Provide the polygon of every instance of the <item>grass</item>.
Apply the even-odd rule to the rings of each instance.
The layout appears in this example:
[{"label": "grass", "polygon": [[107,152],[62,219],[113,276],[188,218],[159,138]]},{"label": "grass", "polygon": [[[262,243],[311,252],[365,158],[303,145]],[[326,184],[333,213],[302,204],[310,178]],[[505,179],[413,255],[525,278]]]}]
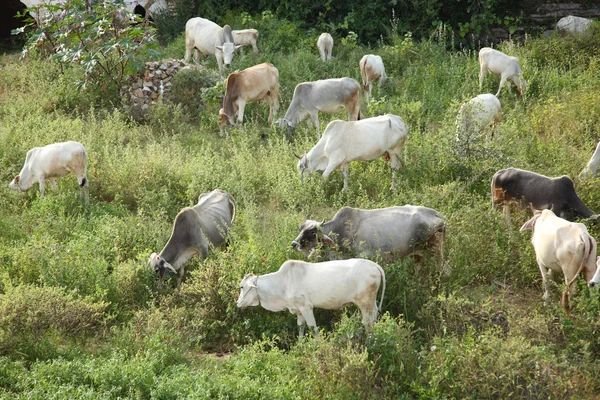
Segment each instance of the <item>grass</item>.
[{"label": "grass", "polygon": [[[410,127],[405,153],[406,166],[398,176],[398,191],[388,192],[392,170],[383,160],[350,164],[350,188],[342,194],[343,177],[336,171],[326,182],[316,175],[301,182],[294,155],[312,147],[318,139],[309,124],[298,125],[291,145],[283,132],[266,124],[268,109],[265,104],[248,104],[243,126],[221,139],[217,125],[218,97],[209,92],[200,111],[165,105],[154,108],[145,123],[134,122],[121,107],[98,106],[91,93],[77,91],[71,83],[74,69],[61,76],[52,61],[6,54],[0,60],[0,179],[7,184],[0,187],[0,321],[0,390],[4,398],[376,398],[596,398],[599,394],[599,296],[579,279],[575,308],[568,318],[558,304],[562,283],[557,279],[552,290],[552,306],[542,307],[542,284],[529,236],[516,230],[528,217],[526,210],[514,214],[512,230],[489,205],[489,180],[496,170],[510,166],[531,170],[550,176],[565,174],[575,178],[586,163],[600,137],[599,56],[586,50],[598,42],[597,37],[533,39],[524,44],[506,43],[500,49],[519,57],[529,84],[525,104],[513,91],[502,90],[503,119],[495,140],[477,142],[468,154],[455,141],[454,120],[460,104],[478,93],[476,52],[448,50],[446,38],[417,43],[405,38],[394,38],[391,44],[369,50],[350,40],[336,42],[333,61],[322,64],[315,47],[317,33],[303,33],[296,24],[267,20],[255,21],[262,53],[236,55],[232,68],[242,69],[268,60],[280,70],[282,116],[298,82],[345,76],[359,79],[358,62],[364,53],[382,54],[390,81],[374,91],[374,101],[361,107],[366,118],[388,112],[400,115]],[[247,272],[264,273],[276,270],[287,258],[303,258],[288,246],[306,216],[330,219],[341,206],[371,208],[405,204],[424,205],[440,211],[448,220],[446,256],[453,273],[441,280],[433,259],[426,258],[420,266],[411,258],[385,264],[388,286],[381,316],[371,337],[366,336],[355,307],[335,311],[315,310],[322,337],[299,340],[294,316],[255,308],[240,312],[235,305],[239,281]],[[227,250],[188,263],[183,287],[159,289],[146,264],[151,251],[160,251],[170,236],[173,218],[182,207],[194,205],[200,193],[223,188],[236,198],[238,211]],[[9,193],[8,182],[19,172],[28,148],[68,139],[83,142],[88,152],[91,205],[83,206],[73,176],[59,179],[59,187],[40,199],[37,186],[23,194]],[[597,180],[575,183],[579,196],[592,210],[600,210]],[[160,50],[164,57],[183,57],[182,36]],[[496,92],[499,79],[488,75],[483,92]],[[321,132],[330,120],[347,117],[343,113],[321,116]],[[590,232],[598,239],[600,228],[589,224]],[[215,70],[216,62],[209,58],[204,65]],[[569,54],[549,50],[569,47]],[[212,353],[229,353],[219,360]],[[68,312],[57,305],[69,304]]]}]

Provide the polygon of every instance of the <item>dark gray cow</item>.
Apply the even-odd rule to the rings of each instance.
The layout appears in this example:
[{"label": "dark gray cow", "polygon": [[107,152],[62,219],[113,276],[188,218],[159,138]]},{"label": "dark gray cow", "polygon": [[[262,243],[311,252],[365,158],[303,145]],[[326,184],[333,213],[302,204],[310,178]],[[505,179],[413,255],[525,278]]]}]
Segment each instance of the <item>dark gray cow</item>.
[{"label": "dark gray cow", "polygon": [[211,192],[200,195],[198,204],[193,207],[186,207],[179,212],[175,219],[171,237],[160,254],[152,253],[148,264],[159,276],[161,285],[164,281],[167,270],[179,274],[177,286],[180,287],[184,272],[184,264],[195,255],[205,258],[210,249],[222,246],[225,242],[228,231],[235,217],[236,209],[235,201],[231,195],[224,191],[217,189]]},{"label": "dark gray cow", "polygon": [[507,224],[510,224],[509,215],[511,203],[516,203],[523,207],[530,207],[537,210],[550,209],[559,217],[572,221],[575,217],[588,218],[596,214],[586,206],[576,194],[572,180],[566,176],[551,178],[529,171],[513,168],[501,169],[493,175],[491,182],[491,193],[492,207],[502,206],[507,219]]},{"label": "dark gray cow", "polygon": [[368,210],[346,207],[341,208],[336,214],[332,220],[326,223],[308,219],[299,228],[299,234],[290,245],[307,256],[321,243],[328,245],[336,244],[339,250],[346,254],[359,254],[366,257],[372,257],[380,254],[383,260],[415,254],[419,255],[424,248],[437,248],[443,265],[443,253],[445,234],[445,218],[440,213],[433,209],[420,206],[405,205],[378,209]]}]

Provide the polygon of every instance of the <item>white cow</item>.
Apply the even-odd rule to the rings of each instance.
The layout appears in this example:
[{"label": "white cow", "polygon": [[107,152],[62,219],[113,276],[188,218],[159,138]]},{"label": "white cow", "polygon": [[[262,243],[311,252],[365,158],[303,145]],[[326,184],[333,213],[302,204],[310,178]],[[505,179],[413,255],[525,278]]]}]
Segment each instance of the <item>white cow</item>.
[{"label": "white cow", "polygon": [[333,40],[332,36],[328,33],[322,33],[319,37],[317,42],[317,46],[320,54],[321,60],[324,62],[331,59],[332,57]]},{"label": "white cow", "polygon": [[584,224],[570,222],[555,215],[553,211],[546,209],[542,211],[536,211],[533,217],[522,226],[521,230],[533,229],[532,243],[535,250],[537,260],[545,287],[543,299],[547,305],[550,297],[549,288],[549,281],[553,271],[562,272],[567,286],[563,292],[562,299],[562,305],[566,312],[570,311],[569,301],[574,293],[573,283],[578,274],[583,270],[587,281],[593,287],[600,279],[596,263],[596,241],[588,232]]},{"label": "white cow", "polygon": [[[349,303],[355,303],[361,311],[363,323],[369,331],[377,317],[377,312],[381,310],[386,284],[384,270],[377,264],[367,259],[350,259],[317,263],[309,263],[297,260],[289,260],[283,263],[278,271],[264,275],[247,274],[241,282],[237,306],[243,309],[249,306],[261,306],[270,311],[279,311],[288,310],[297,317],[300,336],[304,336],[304,323],[313,328],[316,337],[318,330],[312,308],[337,309]],[[376,302],[377,293],[382,282],[383,286],[379,306]]]},{"label": "white cow", "polygon": [[260,33],[255,29],[245,29],[243,30],[233,30],[232,35],[234,40],[234,44],[242,46],[252,46],[254,54],[259,52],[257,45],[257,39]]},{"label": "white cow", "polygon": [[584,169],[580,174],[580,178],[593,177],[597,175],[598,168],[600,165],[600,142],[599,142],[592,156]]},{"label": "white cow", "polygon": [[[457,135],[457,140],[460,140],[460,134],[464,138],[479,137],[480,134],[488,129],[501,120],[501,104],[498,98],[492,94],[481,94],[471,99],[462,105],[457,115],[456,123],[458,132]],[[493,136],[493,130],[491,135]]]},{"label": "white cow", "polygon": [[209,20],[197,17],[188,20],[186,24],[186,46],[185,61],[189,63],[193,50],[195,63],[199,63],[199,52],[208,55],[215,55],[219,70],[222,74],[224,68],[223,65],[227,66],[232,62],[234,55],[234,51],[242,46],[235,45],[230,26],[226,25],[222,28],[215,23]]},{"label": "white cow", "polygon": [[329,123],[318,143],[306,154],[299,158],[298,167],[303,178],[305,171],[310,172],[324,170],[322,177],[326,178],[338,167],[342,167],[344,178],[343,191],[348,188],[348,164],[353,161],[371,161],[383,156],[386,161],[391,160],[392,174],[392,184],[390,190],[395,190],[396,171],[402,166],[401,153],[408,134],[408,127],[399,116],[391,114],[355,121],[347,121],[335,120]]},{"label": "white cow", "polygon": [[41,147],[35,147],[27,152],[25,163],[20,173],[13,180],[9,185],[10,189],[15,190],[24,191],[31,187],[35,182],[39,182],[40,196],[44,196],[45,181],[48,180],[53,187],[57,187],[55,178],[64,176],[72,172],[76,176],[86,203],[89,201],[89,187],[87,177],[87,157],[85,147],[80,143],[72,141],[56,143]]},{"label": "white cow", "polygon": [[[240,72],[234,72],[229,75],[226,82],[226,91],[222,107],[219,112],[220,118],[219,125],[221,129],[221,134],[223,137],[223,131],[222,127],[223,123],[227,123],[233,126],[240,125],[243,121],[243,117],[246,104],[251,101],[259,101],[266,99],[270,107],[270,111],[268,119],[269,125],[272,124],[273,116],[277,114],[279,107],[278,95],[279,91],[279,85],[278,81],[279,75],[277,68],[269,63],[264,63],[246,69]],[[234,120],[237,113],[237,125]]]},{"label": "white cow", "polygon": [[281,118],[275,122],[282,128],[287,128],[286,137],[290,140],[295,126],[310,117],[318,135],[320,131],[320,124],[318,116],[318,112],[329,113],[335,113],[346,107],[348,114],[348,120],[353,121],[360,119],[360,85],[356,80],[346,77],[343,78],[320,80],[312,82],[305,82],[298,84],[295,88],[292,100],[284,118]]},{"label": "white cow", "polygon": [[487,71],[501,76],[499,88],[495,96],[498,97],[502,88],[508,80],[513,82],[516,87],[519,94],[521,95],[525,92],[526,86],[526,82],[523,78],[521,67],[518,58],[507,55],[501,52],[484,46],[479,53],[479,63],[480,67],[479,78],[479,90],[482,90],[483,81]]},{"label": "white cow", "polygon": [[381,56],[370,54],[362,57],[359,63],[361,74],[364,93],[368,102],[372,89],[372,85],[373,81],[377,80],[380,87],[383,84],[387,78],[383,62]]},{"label": "white cow", "polygon": [[556,27],[561,33],[566,34],[571,34],[582,33],[587,30],[593,21],[589,19],[570,15],[560,19],[557,23]]}]

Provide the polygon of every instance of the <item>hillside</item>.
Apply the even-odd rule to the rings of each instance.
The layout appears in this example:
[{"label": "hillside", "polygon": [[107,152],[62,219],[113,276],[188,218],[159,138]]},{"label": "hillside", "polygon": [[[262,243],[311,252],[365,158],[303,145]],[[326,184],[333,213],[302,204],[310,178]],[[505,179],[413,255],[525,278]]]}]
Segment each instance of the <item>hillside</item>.
[{"label": "hillside", "polygon": [[[501,213],[490,208],[490,178],[499,168],[516,167],[551,176],[568,175],[574,180],[578,195],[592,210],[600,211],[599,179],[577,180],[600,138],[600,37],[596,28],[582,37],[529,38],[523,43],[503,42],[501,51],[519,57],[528,86],[524,99],[505,87],[500,95],[503,116],[493,139],[456,140],[455,118],[461,104],[479,93],[477,51],[454,49],[453,36],[441,28],[428,40],[414,41],[410,35],[390,37],[390,44],[366,49],[353,36],[334,38],[333,61],[321,63],[315,44],[320,32],[302,30],[299,25],[269,15],[229,17],[220,23],[259,29],[259,55],[247,50],[235,56],[231,69],[240,70],[267,61],[279,68],[281,116],[285,114],[297,82],[348,76],[360,81],[359,60],[365,53],[381,54],[389,79],[360,110],[365,118],[393,112],[410,126],[404,154],[406,165],[398,174],[397,190],[390,193],[391,168],[384,160],[350,164],[350,188],[342,193],[343,175],[337,170],[325,181],[317,173],[301,182],[294,155],[306,152],[319,140],[309,123],[299,124],[289,144],[284,131],[267,125],[268,105],[248,104],[243,125],[222,139],[217,126],[223,83],[202,92],[202,108],[194,104],[154,106],[144,121],[132,120],[126,107],[90,89],[80,91],[73,83],[80,71],[75,67],[61,70],[57,62],[33,55],[21,60],[19,53],[0,56],[0,199],[0,398],[139,398],[168,399],[191,398],[423,398],[598,398],[600,394],[600,295],[580,278],[570,317],[560,307],[563,278],[554,276],[551,305],[544,307],[542,281],[530,240],[532,233],[517,230],[532,214],[527,210],[516,211],[508,228]],[[247,273],[263,274],[277,270],[286,259],[305,259],[289,246],[308,213],[317,220],[329,219],[343,206],[374,208],[406,204],[436,208],[447,218],[445,257],[451,273],[440,272],[434,257],[400,259],[384,264],[387,286],[382,313],[370,336],[366,335],[356,306],[337,311],[314,310],[321,336],[299,339],[295,317],[287,312],[273,313],[256,306],[241,312],[236,306],[240,280]],[[161,289],[147,266],[150,253],[160,251],[169,238],[174,218],[182,208],[196,204],[199,195],[217,188],[228,191],[238,202],[228,248],[189,262],[181,290],[176,290],[174,277]],[[20,171],[29,148],[66,140],[80,141],[87,149],[91,204],[84,206],[73,175],[57,180],[58,189],[48,187],[43,198],[36,184],[25,193],[10,192],[8,184]],[[158,50],[161,58],[182,58],[186,46],[182,35]],[[347,119],[345,111],[334,115],[320,114],[321,132],[333,119]],[[483,92],[496,93],[499,77],[487,75]],[[600,240],[600,227],[585,220],[591,235]],[[217,64],[212,56],[202,64],[213,71]]]}]

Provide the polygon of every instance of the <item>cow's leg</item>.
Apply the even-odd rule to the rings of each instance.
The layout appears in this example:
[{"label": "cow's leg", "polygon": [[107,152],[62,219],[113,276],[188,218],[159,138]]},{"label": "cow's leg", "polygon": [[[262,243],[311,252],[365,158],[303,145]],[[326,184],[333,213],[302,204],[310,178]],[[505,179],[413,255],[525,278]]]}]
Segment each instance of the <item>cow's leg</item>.
[{"label": "cow's leg", "polygon": [[550,299],[550,281],[552,277],[552,270],[547,268],[538,260],[538,264],[542,277],[544,288],[544,296],[543,294],[544,305],[549,305]]},{"label": "cow's leg", "polygon": [[49,182],[53,189],[57,189],[57,185],[56,180],[55,178],[48,178],[48,182]]},{"label": "cow's leg", "polygon": [[310,117],[316,132],[317,136],[320,137],[320,122],[318,117],[318,113],[319,112],[315,111],[314,112],[310,114]]},{"label": "cow's leg", "polygon": [[344,178],[344,183],[342,191],[346,191],[348,187],[349,183],[349,167],[347,163],[341,165],[342,170]]},{"label": "cow's leg", "polygon": [[238,106],[238,117],[237,121],[238,125],[241,125],[243,122],[243,118],[246,102],[242,101],[239,101]]},{"label": "cow's leg", "polygon": [[501,78],[498,90],[496,94],[496,97],[498,97],[501,91],[503,86],[505,85],[506,81],[506,76],[502,75],[501,74]]},{"label": "cow's leg", "polygon": [[319,332],[317,327],[315,318],[314,316],[312,307],[308,306],[306,306],[299,309],[302,315],[308,326],[308,327],[312,327],[314,331],[314,336],[317,337]]},{"label": "cow's leg", "polygon": [[297,323],[299,330],[299,336],[302,337],[304,336],[305,332],[305,327],[304,325],[306,321],[302,315],[302,313],[298,311],[297,314]]},{"label": "cow's leg", "polygon": [[194,60],[195,64],[199,64],[200,62],[200,51],[197,49],[195,48],[193,49],[194,53]]},{"label": "cow's leg", "polygon": [[510,214],[511,216],[510,208],[510,204],[507,203],[502,206],[503,208],[503,212],[506,226],[509,231],[512,227],[511,220]]},{"label": "cow's leg", "polygon": [[40,193],[40,197],[44,197],[45,190],[45,183],[43,175],[38,178]]},{"label": "cow's leg", "polygon": [[357,95],[353,102],[345,104],[346,110],[347,108],[348,120],[351,121],[357,121],[360,113],[360,103],[359,98]]},{"label": "cow's leg", "polygon": [[479,81],[479,90],[481,93],[483,83],[487,70],[485,64],[480,64]]},{"label": "cow's leg", "polygon": [[392,183],[390,189],[390,191],[394,191],[396,187],[396,178],[397,172],[402,166],[403,165],[400,154],[400,150],[392,151],[391,150],[387,153],[391,155],[390,156],[392,172]]},{"label": "cow's leg", "polygon": [[184,59],[186,63],[190,63],[189,62],[192,56],[192,52],[194,51],[194,41],[187,38],[186,39],[186,49]]},{"label": "cow's leg", "polygon": [[184,274],[184,265],[180,266],[179,271],[178,270],[179,274],[177,284],[177,288],[180,289],[180,288]]},{"label": "cow's leg", "polygon": [[329,160],[329,163],[327,167],[324,171],[322,175],[323,178],[328,178],[328,177],[334,170],[338,168],[340,164],[338,163],[332,162],[332,160]]},{"label": "cow's leg", "polygon": [[252,44],[253,52],[256,54],[258,54],[259,51],[257,46],[256,42],[253,42]]},{"label": "cow's leg", "polygon": [[361,310],[362,318],[362,322],[366,329],[367,333],[370,333],[371,329],[372,329],[373,325],[377,318],[377,306],[376,301],[373,303],[367,301],[357,304]]}]

